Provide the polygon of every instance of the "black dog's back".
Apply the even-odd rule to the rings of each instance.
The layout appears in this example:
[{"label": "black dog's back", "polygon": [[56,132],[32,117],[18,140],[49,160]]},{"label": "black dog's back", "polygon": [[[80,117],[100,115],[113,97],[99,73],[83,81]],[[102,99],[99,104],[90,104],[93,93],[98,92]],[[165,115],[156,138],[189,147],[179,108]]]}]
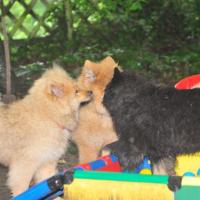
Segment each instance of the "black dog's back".
[{"label": "black dog's back", "polygon": [[113,79],[106,89],[103,103],[111,115],[116,130],[121,140],[127,142],[132,139],[134,141],[134,145],[138,147],[143,154],[147,154],[154,158],[193,152],[200,151],[200,89],[188,90],[177,90],[173,87],[169,88],[160,88],[155,86],[149,82],[136,75],[131,71],[125,71],[124,73],[116,72]]}]

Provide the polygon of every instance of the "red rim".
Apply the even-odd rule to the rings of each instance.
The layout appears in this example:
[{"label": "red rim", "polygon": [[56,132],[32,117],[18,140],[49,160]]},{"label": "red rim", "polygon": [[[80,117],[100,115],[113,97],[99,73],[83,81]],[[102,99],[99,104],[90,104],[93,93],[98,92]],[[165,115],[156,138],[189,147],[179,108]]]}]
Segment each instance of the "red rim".
[{"label": "red rim", "polygon": [[190,76],[183,79],[178,82],[175,86],[176,89],[192,89],[193,87],[199,83],[200,83],[200,74],[196,74],[191,76]]}]

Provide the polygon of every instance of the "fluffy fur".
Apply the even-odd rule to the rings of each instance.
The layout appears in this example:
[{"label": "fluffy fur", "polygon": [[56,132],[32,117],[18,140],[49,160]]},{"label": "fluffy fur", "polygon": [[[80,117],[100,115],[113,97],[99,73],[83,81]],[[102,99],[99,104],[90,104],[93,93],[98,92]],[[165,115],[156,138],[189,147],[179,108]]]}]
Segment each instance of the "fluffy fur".
[{"label": "fluffy fur", "polygon": [[100,149],[105,145],[117,140],[117,136],[113,129],[112,122],[111,118],[102,104],[102,100],[104,92],[106,86],[111,80],[113,76],[114,72],[114,68],[117,67],[117,63],[110,57],[108,57],[98,63],[92,62],[93,61],[86,60],[81,74],[78,79],[78,83],[80,87],[81,87],[85,90],[91,90],[93,93],[93,100],[87,105],[81,108],[80,113],[80,119],[78,127],[73,134],[73,139],[77,145],[79,150],[79,163],[86,163],[90,161],[94,160],[98,157]]},{"label": "fluffy fur", "polygon": [[107,87],[104,95],[103,103],[109,112],[113,120],[114,126],[119,136],[119,141],[118,141],[107,146],[111,152],[118,155],[122,164],[126,168],[135,168],[143,158],[144,155],[148,155],[153,163],[153,170],[155,174],[164,174],[173,175],[176,156],[180,154],[192,153],[200,150],[200,89],[186,90],[177,90],[173,87],[169,88],[163,88],[155,86],[137,75],[133,71],[120,72],[116,69],[115,71],[114,77]]},{"label": "fluffy fur", "polygon": [[29,185],[32,179],[37,182],[42,180],[56,173],[56,168],[57,162],[66,149],[70,132],[74,130],[78,121],[78,112],[80,103],[86,101],[90,100],[90,93],[83,91],[79,91],[75,83],[66,73],[63,69],[56,66],[44,73],[42,77],[35,82],[28,95],[23,99],[6,106],[0,106],[0,163],[9,167],[8,184],[14,197],[29,187]]}]

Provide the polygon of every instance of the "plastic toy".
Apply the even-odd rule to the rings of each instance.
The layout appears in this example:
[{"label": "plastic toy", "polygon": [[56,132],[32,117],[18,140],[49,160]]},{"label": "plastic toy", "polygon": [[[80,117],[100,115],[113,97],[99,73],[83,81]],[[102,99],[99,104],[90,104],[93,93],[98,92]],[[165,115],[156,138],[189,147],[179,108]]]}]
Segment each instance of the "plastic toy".
[{"label": "plastic toy", "polygon": [[65,199],[75,200],[96,200],[109,199],[132,200],[130,199],[139,200],[179,200],[196,200],[200,199],[200,178],[194,177],[163,176],[153,175],[146,175],[130,173],[119,173],[107,172],[85,171],[76,171],[73,175],[73,181],[69,184],[64,185],[64,194]]},{"label": "plastic toy", "polygon": [[[111,155],[107,156],[104,156],[95,161],[85,164],[79,165],[71,169],[66,169],[61,173],[50,178],[44,181],[37,184],[18,196],[12,198],[12,200],[37,200],[42,199],[49,200],[57,197],[63,194],[63,185],[69,181],[71,177],[67,176],[69,171],[79,171],[88,170],[103,171],[122,172],[118,159],[115,155]],[[145,173],[150,174],[151,172],[151,166],[148,157],[145,157],[143,161],[133,172],[136,173]]]},{"label": "plastic toy", "polygon": [[[176,174],[182,176],[182,175],[187,176],[195,175],[200,166],[200,152],[198,152],[194,154],[182,155],[177,157],[177,163],[176,170]],[[180,90],[183,89],[191,89],[195,88],[200,87],[200,74],[195,74],[182,79],[175,85],[175,88]]]},{"label": "plastic toy", "polygon": [[194,74],[196,75],[189,76],[185,78],[184,78],[178,82],[175,86],[176,89],[191,89],[195,88],[199,86],[200,88],[200,74]]}]

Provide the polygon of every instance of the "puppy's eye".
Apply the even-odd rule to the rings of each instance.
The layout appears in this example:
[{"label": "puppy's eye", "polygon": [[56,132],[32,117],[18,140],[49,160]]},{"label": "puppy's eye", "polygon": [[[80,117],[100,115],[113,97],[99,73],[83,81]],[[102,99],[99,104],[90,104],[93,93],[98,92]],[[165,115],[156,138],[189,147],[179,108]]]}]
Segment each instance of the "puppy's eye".
[{"label": "puppy's eye", "polygon": [[75,91],[75,94],[78,94],[79,92],[79,90],[77,88]]}]

